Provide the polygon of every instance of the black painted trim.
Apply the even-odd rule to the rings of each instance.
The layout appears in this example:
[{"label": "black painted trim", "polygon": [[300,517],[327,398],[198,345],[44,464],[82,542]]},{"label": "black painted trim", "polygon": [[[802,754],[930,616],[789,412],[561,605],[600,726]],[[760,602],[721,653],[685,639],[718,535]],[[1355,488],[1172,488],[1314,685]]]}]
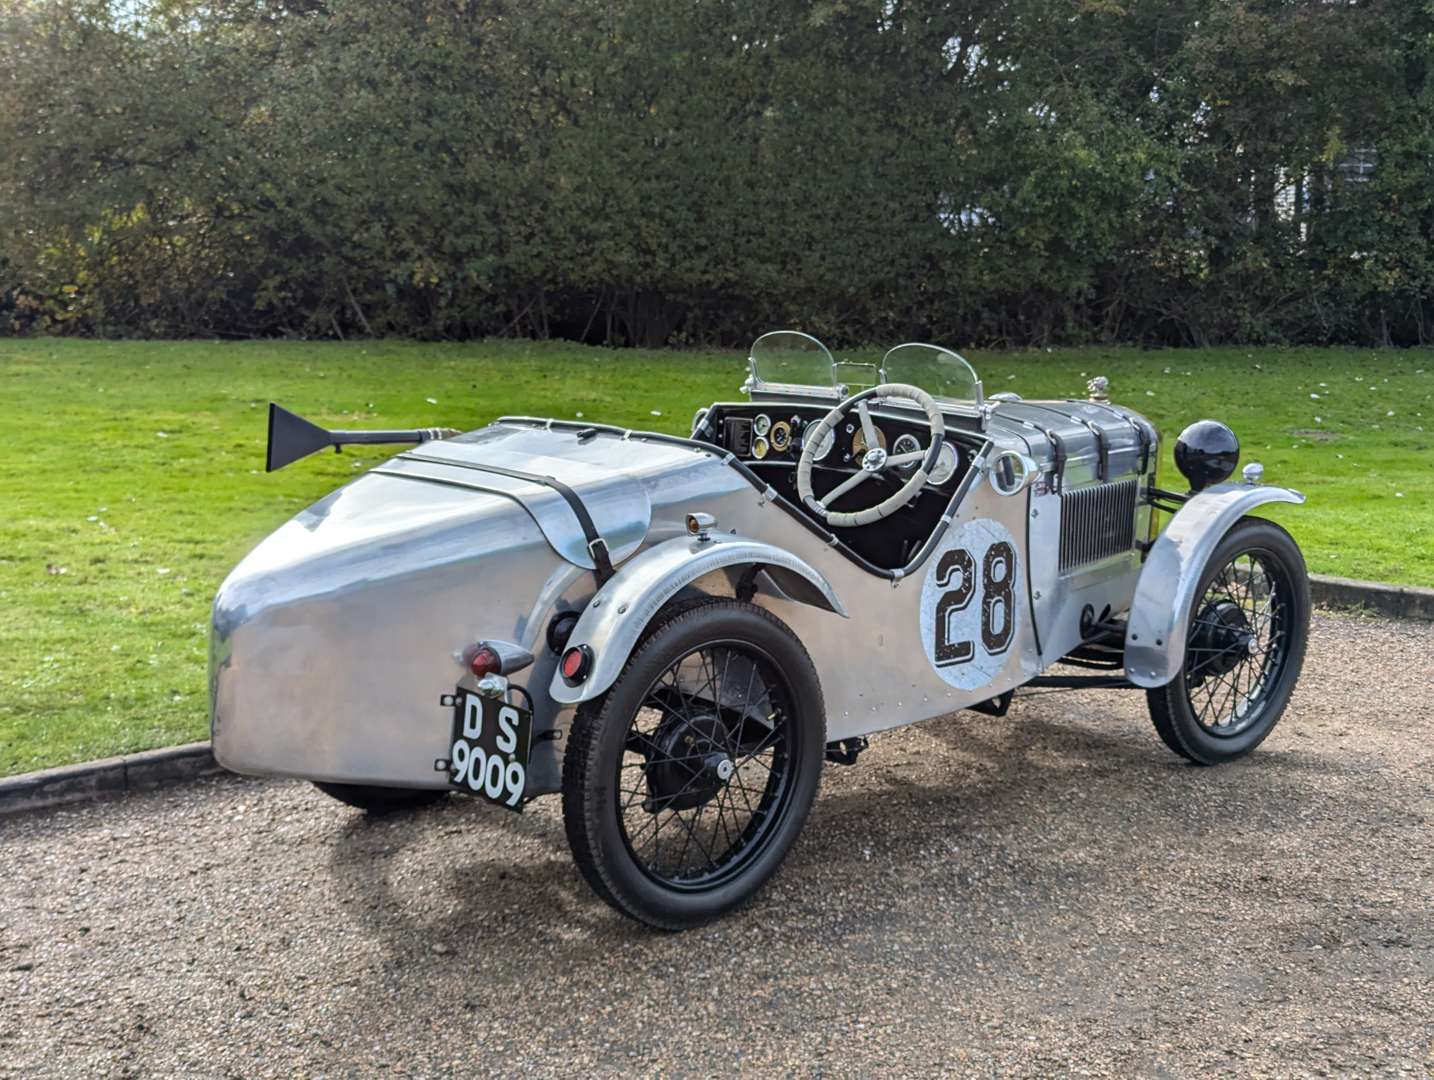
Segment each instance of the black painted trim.
[{"label": "black painted trim", "polygon": [[612,577],[614,572],[607,543],[598,531],[587,508],[576,491],[555,477],[511,469],[484,462],[454,460],[430,457],[420,454],[406,453],[400,456],[406,460],[460,467],[526,481],[549,487],[563,497],[573,512],[584,534],[589,553],[593,560],[597,582],[600,587]]},{"label": "black painted trim", "polygon": [[[805,528],[868,573],[886,580],[897,580],[908,576],[925,562],[954,519],[955,508],[973,484],[977,472],[992,441],[988,436],[981,436],[983,446],[972,455],[970,468],[948,502],[942,523],[935,529],[914,558],[898,571],[875,566],[844,543],[833,533],[825,529],[728,451],[712,444],[672,435],[621,428],[613,425],[589,424],[585,422],[529,417],[503,416],[494,421],[542,429],[572,431],[594,428],[626,439],[633,438],[683,447],[717,458],[743,476],[751,485]],[[419,460],[428,460],[419,455],[406,455]],[[459,464],[449,460],[442,464]]]}]

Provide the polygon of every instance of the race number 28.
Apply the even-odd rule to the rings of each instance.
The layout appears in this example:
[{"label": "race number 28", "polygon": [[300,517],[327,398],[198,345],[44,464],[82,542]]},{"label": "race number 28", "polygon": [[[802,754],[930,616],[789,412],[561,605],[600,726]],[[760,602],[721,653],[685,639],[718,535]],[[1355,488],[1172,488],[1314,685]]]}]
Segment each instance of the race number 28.
[{"label": "race number 28", "polygon": [[[936,666],[943,667],[971,662],[975,655],[975,643],[969,640],[950,640],[953,616],[969,607],[976,595],[976,564],[972,554],[964,548],[956,548],[943,554],[936,570],[936,583],[943,591],[936,605],[934,654]],[[1013,604],[1015,556],[1012,545],[1000,540],[987,549],[981,564],[981,646],[988,655],[1002,655],[1009,649],[1014,631]]]}]

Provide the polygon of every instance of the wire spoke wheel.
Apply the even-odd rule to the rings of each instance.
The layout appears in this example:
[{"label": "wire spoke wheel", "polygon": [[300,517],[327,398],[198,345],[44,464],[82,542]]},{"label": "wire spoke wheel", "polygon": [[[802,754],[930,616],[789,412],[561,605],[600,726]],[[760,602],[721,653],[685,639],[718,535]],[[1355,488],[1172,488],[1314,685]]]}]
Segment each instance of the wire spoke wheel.
[{"label": "wire spoke wheel", "polygon": [[1198,603],[1192,623],[1183,678],[1197,722],[1210,734],[1223,738],[1236,736],[1255,724],[1270,703],[1272,690],[1278,685],[1281,668],[1287,659],[1292,609],[1287,588],[1281,589],[1279,568],[1271,565],[1266,554],[1242,551],[1222,567]]},{"label": "wire spoke wheel", "polygon": [[666,930],[702,923],[745,901],[774,872],[805,821],[818,781],[826,738],[820,686],[809,657],[791,630],[764,609],[738,600],[710,599],[659,616],[609,691],[580,709],[564,759],[564,819],[577,864],[599,895],[623,913]]},{"label": "wire spoke wheel", "polygon": [[737,641],[704,644],[677,659],[654,680],[631,719],[616,786],[619,821],[628,850],[648,875],[674,889],[707,888],[736,873],[762,847],[792,788],[792,729],[786,689],[770,658]]},{"label": "wire spoke wheel", "polygon": [[1299,549],[1284,530],[1268,521],[1244,519],[1231,529],[1207,562],[1192,609],[1182,668],[1170,684],[1147,692],[1152,719],[1160,736],[1173,751],[1199,764],[1215,764],[1248,753],[1268,735],[1284,712],[1304,658],[1310,607],[1307,573]]}]

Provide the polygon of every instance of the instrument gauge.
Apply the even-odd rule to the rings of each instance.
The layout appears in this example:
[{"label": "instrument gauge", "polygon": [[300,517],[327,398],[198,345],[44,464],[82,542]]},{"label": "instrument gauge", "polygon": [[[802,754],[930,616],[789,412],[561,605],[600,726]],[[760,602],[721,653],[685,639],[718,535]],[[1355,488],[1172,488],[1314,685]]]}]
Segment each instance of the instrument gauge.
[{"label": "instrument gauge", "polygon": [[785,453],[791,446],[792,436],[791,427],[787,421],[777,421],[772,426],[768,437],[771,449],[779,453]]},{"label": "instrument gauge", "polygon": [[[896,438],[892,445],[892,455],[897,455],[917,452],[921,450],[921,444],[915,436],[909,433],[903,433]],[[920,462],[912,462],[898,467],[903,474],[911,474],[918,466]]]},{"label": "instrument gauge", "polygon": [[751,452],[754,458],[759,460],[763,459],[767,456],[769,449],[768,439],[758,436],[752,441]]},{"label": "instrument gauge", "polygon": [[932,485],[940,485],[946,483],[956,472],[959,463],[958,450],[947,440],[942,445],[937,461],[929,477],[928,483]]},{"label": "instrument gauge", "polygon": [[770,417],[766,414],[758,414],[753,420],[753,430],[755,435],[764,437],[767,436],[772,424]]},{"label": "instrument gauge", "polygon": [[[853,438],[851,450],[853,460],[860,460],[869,448],[864,431],[858,429]],[[887,449],[887,438],[884,432],[878,427],[874,427],[878,446],[883,450]]]},{"label": "instrument gauge", "polygon": [[[835,443],[835,433],[828,428],[818,444],[814,448],[812,456],[814,461],[820,461],[826,458],[831,451]],[[810,432],[813,429],[809,426],[806,431]],[[805,435],[803,445],[805,449]]]}]

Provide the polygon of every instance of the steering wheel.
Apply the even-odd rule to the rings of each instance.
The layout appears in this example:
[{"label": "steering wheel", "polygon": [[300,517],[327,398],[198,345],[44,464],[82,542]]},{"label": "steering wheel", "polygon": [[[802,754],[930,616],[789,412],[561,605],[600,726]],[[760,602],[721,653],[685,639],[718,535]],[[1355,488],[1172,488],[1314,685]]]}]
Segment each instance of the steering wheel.
[{"label": "steering wheel", "polygon": [[[875,386],[849,397],[840,403],[817,424],[803,433],[803,444],[796,474],[798,492],[805,506],[831,527],[856,527],[884,519],[911,502],[925,485],[928,475],[936,466],[944,439],[944,419],[940,408],[931,396],[916,386],[893,383]],[[857,411],[868,448],[855,473],[818,500],[814,495],[811,480],[816,448],[846,417],[854,405]],[[932,441],[927,449],[892,455],[880,447],[876,429],[869,414],[867,402],[876,398],[910,402],[924,411],[928,420]],[[899,490],[875,506],[854,512],[835,512],[827,509],[833,502],[877,473],[917,463],[921,463]]]}]

